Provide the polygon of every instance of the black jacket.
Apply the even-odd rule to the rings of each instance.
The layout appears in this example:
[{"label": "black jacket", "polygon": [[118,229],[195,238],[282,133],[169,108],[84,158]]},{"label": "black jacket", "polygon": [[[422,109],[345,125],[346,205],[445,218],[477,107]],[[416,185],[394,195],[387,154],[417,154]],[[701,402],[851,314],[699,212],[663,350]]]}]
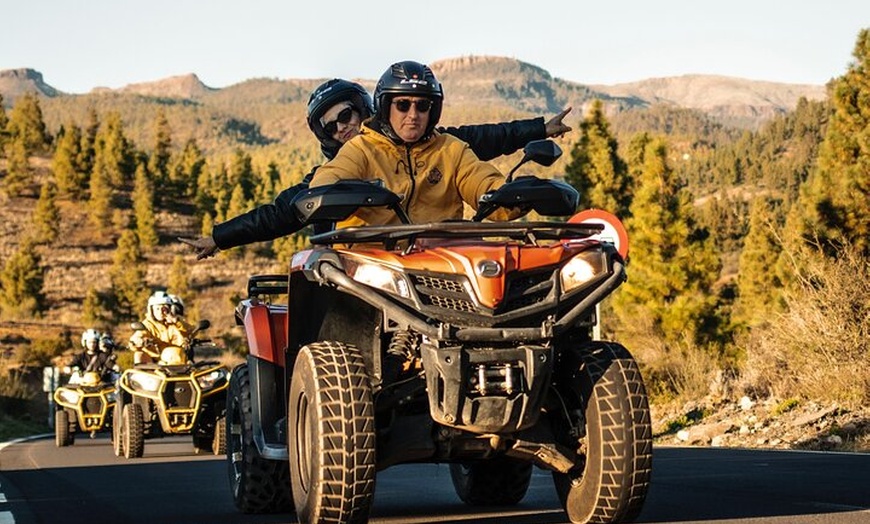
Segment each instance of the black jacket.
[{"label": "black jacket", "polygon": [[[284,190],[278,195],[273,203],[262,205],[250,211],[214,226],[212,234],[216,244],[221,250],[256,242],[270,240],[291,234],[300,230],[302,225],[297,219],[291,208],[290,204],[295,196],[308,187],[310,181],[319,166],[315,166],[303,179],[300,183]],[[487,161],[502,155],[511,154],[525,146],[530,141],[546,138],[545,122],[542,116],[534,119],[520,120],[507,123],[471,125],[438,129],[440,132],[453,135],[468,143],[471,148],[481,160]]]}]

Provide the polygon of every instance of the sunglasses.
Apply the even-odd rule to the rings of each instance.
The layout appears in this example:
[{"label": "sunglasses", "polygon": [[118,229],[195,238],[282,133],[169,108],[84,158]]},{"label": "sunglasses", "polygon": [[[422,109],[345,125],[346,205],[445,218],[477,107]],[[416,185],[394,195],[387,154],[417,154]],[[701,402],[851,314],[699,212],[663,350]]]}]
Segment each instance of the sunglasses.
[{"label": "sunglasses", "polygon": [[412,100],[404,99],[400,99],[392,102],[400,112],[405,113],[409,111],[412,104],[415,106],[417,111],[421,113],[426,113],[431,109],[433,102],[427,99]]},{"label": "sunglasses", "polygon": [[336,119],[323,125],[323,129],[326,134],[330,136],[334,135],[337,131],[338,123],[344,124],[348,124],[352,117],[354,110],[352,106],[348,106],[338,113]]}]

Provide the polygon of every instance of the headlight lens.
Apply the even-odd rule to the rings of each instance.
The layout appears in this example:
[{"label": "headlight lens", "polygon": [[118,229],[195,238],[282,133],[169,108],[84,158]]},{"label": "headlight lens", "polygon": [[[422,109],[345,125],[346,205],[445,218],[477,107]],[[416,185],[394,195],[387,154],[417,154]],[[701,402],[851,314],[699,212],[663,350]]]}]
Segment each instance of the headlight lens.
[{"label": "headlight lens", "polygon": [[200,376],[197,376],[196,379],[201,389],[207,390],[215,386],[216,383],[227,376],[227,371],[224,369],[217,369],[215,370]]},{"label": "headlight lens", "polygon": [[128,383],[132,389],[153,393],[157,392],[161,385],[162,379],[156,376],[150,374],[138,372],[132,372],[128,377]]},{"label": "headlight lens", "polygon": [[402,273],[392,269],[383,265],[350,259],[344,259],[345,267],[349,276],[358,282],[387,292],[405,298],[410,298],[409,284]]},{"label": "headlight lens", "polygon": [[58,394],[61,399],[65,402],[71,404],[77,404],[80,397],[80,394],[76,391],[68,389],[61,389]]},{"label": "headlight lens", "polygon": [[562,293],[569,293],[583,286],[605,272],[606,268],[604,253],[598,250],[593,250],[580,253],[567,262],[561,269],[560,274],[562,289]]}]

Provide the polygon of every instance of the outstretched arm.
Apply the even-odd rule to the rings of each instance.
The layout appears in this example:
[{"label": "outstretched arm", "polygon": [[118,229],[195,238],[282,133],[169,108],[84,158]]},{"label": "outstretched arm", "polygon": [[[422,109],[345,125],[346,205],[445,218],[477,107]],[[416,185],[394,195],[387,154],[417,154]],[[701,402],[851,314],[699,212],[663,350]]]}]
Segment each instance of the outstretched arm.
[{"label": "outstretched arm", "polygon": [[292,211],[290,204],[295,196],[306,189],[317,167],[315,167],[300,183],[284,190],[278,195],[273,203],[265,204],[215,226],[212,231],[212,235],[195,238],[178,237],[179,241],[194,248],[198,260],[213,256],[219,249],[227,249],[260,241],[271,240],[297,232],[303,227]]},{"label": "outstretched arm", "polygon": [[573,110],[569,107],[545,122],[543,117],[492,124],[464,125],[466,126],[442,128],[441,132],[453,135],[469,144],[472,150],[481,160],[488,161],[500,156],[511,154],[522,148],[531,141],[560,136],[566,132],[571,131],[571,127],[563,123],[563,119]]}]

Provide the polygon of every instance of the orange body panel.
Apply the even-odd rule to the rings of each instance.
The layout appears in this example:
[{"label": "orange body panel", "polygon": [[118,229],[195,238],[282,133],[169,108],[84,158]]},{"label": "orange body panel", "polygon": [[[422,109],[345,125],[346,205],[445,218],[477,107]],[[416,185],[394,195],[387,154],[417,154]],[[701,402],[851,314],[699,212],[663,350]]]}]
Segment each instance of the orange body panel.
[{"label": "orange body panel", "polygon": [[251,299],[250,306],[245,310],[244,325],[248,341],[250,355],[276,364],[282,367],[285,365],[285,354],[284,349],[287,343],[287,306],[268,305],[260,302],[255,299]]},{"label": "orange body panel", "polygon": [[[467,276],[481,305],[495,309],[504,299],[506,275],[515,271],[525,271],[540,267],[553,266],[587,248],[589,243],[555,243],[544,246],[524,246],[521,250],[518,245],[501,243],[482,244],[478,241],[472,244],[454,243],[448,245],[428,247],[403,256],[400,252],[369,249],[356,249],[351,252],[357,257],[368,258],[410,270],[427,271],[450,274],[461,274]],[[476,270],[478,263],[486,260],[498,262],[502,268],[501,274],[493,277],[480,276]]]}]

